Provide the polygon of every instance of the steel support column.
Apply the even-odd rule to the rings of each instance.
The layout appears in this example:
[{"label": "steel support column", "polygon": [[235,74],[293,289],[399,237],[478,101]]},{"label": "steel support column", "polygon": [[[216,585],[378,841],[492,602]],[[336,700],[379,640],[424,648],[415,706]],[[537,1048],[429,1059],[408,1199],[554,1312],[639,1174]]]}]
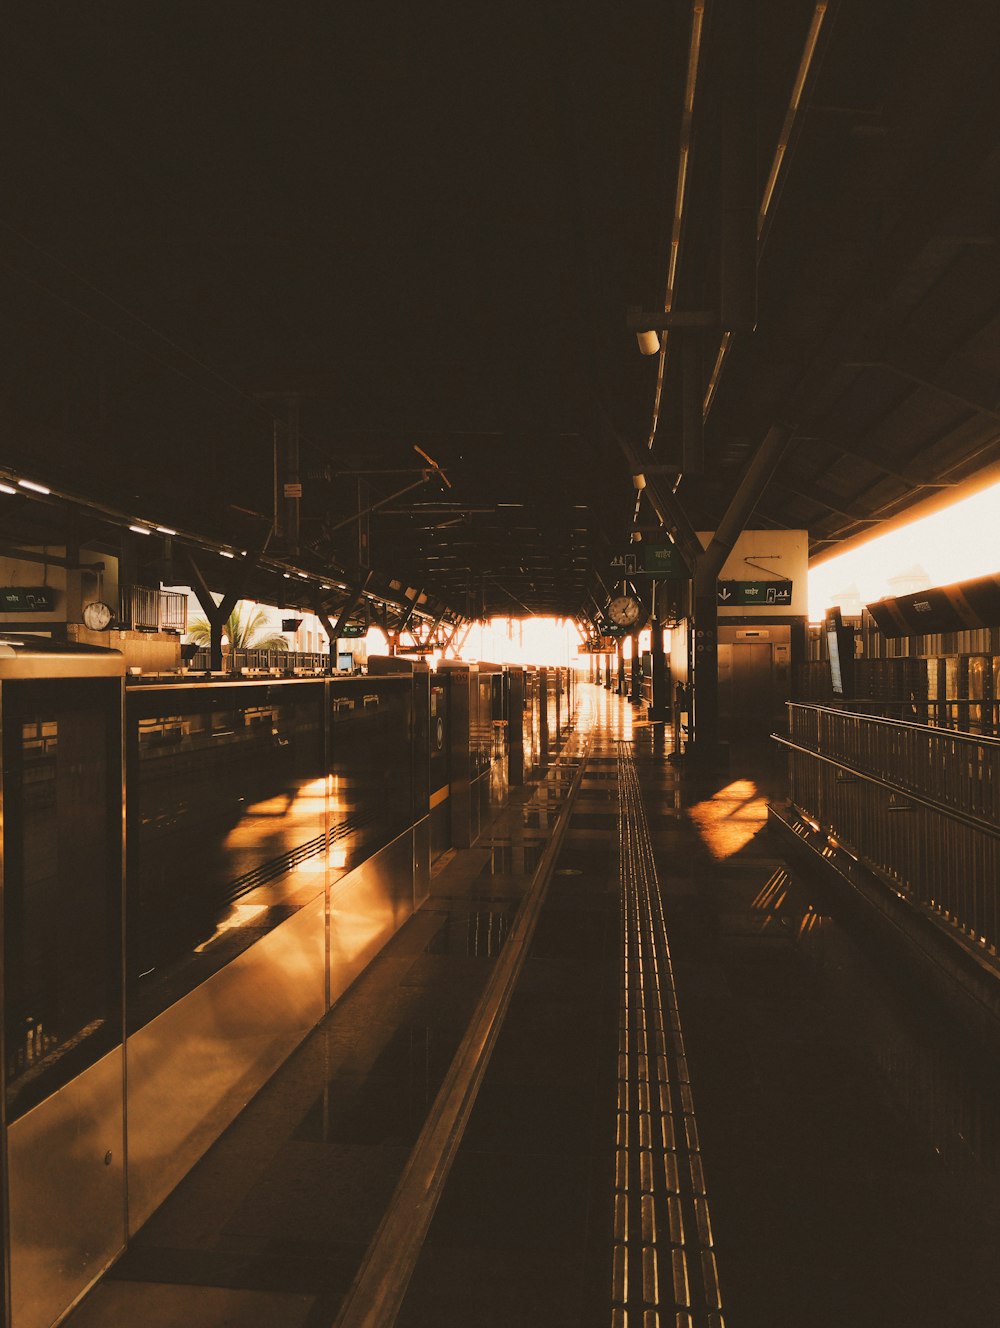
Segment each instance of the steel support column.
[{"label": "steel support column", "polygon": [[654,609],[650,627],[651,637],[650,645],[651,661],[651,698],[647,716],[651,721],[665,720],[669,713],[670,703],[666,665],[666,658],[663,646],[663,627],[659,620],[658,603],[658,592],[661,584],[654,581],[652,595]]},{"label": "steel support column", "polygon": [[222,645],[223,628],[239,601],[246,578],[256,565],[267,546],[271,533],[271,528],[269,524],[263,536],[245,557],[234,562],[221,602],[217,606],[201,570],[190,551],[185,548],[184,557],[191,575],[192,587],[209,624],[210,638],[210,669],[214,672],[221,671],[223,662]]},{"label": "steel support column", "polygon": [[642,676],[639,643],[639,632],[633,632],[630,637],[632,646],[629,675],[629,700],[632,705],[640,704],[642,699],[641,686]]},{"label": "steel support column", "polygon": [[718,621],[717,580],[722,568],[789,443],[793,430],[784,424],[775,424],[767,433],[754,454],[706,550],[697,561],[694,578],[694,610],[692,659],[693,669],[693,736],[696,753],[709,763],[716,759],[719,737],[718,692]]}]

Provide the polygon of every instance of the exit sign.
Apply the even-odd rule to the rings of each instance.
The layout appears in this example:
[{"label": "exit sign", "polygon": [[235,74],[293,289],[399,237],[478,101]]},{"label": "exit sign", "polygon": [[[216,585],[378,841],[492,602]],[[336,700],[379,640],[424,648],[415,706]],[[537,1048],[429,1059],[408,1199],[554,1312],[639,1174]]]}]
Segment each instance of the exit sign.
[{"label": "exit sign", "polygon": [[368,629],[366,624],[345,624],[340,630],[339,635],[341,639],[349,639],[362,638],[366,636]]},{"label": "exit sign", "polygon": [[617,580],[641,577],[682,578],[688,574],[676,546],[665,543],[643,542],[613,556],[610,563],[610,572]]},{"label": "exit sign", "polygon": [[793,582],[789,581],[718,581],[717,600],[720,606],[789,606],[792,601]]},{"label": "exit sign", "polygon": [[643,551],[644,569],[647,575],[663,577],[685,577],[687,573],[676,546],[672,544],[658,544],[647,541],[642,545]]},{"label": "exit sign", "polygon": [[48,587],[9,587],[0,588],[0,612],[11,613],[51,612],[55,607],[53,590]]}]

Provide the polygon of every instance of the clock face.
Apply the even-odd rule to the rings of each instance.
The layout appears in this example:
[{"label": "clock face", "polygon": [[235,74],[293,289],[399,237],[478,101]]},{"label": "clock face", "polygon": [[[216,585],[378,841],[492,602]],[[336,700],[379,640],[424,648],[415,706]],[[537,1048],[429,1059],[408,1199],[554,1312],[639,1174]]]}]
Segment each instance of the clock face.
[{"label": "clock face", "polygon": [[614,624],[620,626],[631,626],[637,623],[640,615],[640,604],[633,596],[618,596],[610,602],[607,613]]},{"label": "clock face", "polygon": [[112,618],[111,608],[105,603],[101,601],[92,601],[85,606],[83,612],[83,620],[85,625],[92,630],[102,631],[108,628]]}]

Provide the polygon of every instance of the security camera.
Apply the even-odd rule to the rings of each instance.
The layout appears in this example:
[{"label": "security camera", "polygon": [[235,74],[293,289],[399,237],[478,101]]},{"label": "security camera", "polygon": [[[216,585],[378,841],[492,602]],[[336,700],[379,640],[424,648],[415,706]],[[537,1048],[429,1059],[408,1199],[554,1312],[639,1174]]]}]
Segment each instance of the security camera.
[{"label": "security camera", "polygon": [[657,354],[660,349],[660,340],[656,331],[650,330],[642,331],[636,333],[639,350],[645,356],[651,356]]}]

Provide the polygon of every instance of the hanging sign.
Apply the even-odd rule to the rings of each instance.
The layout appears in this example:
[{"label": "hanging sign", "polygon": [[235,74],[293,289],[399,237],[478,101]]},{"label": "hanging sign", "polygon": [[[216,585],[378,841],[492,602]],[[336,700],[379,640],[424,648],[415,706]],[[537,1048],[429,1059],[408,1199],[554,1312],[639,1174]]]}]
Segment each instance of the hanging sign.
[{"label": "hanging sign", "polygon": [[609,567],[611,574],[616,580],[633,577],[643,572],[641,553],[634,548],[624,552],[616,553],[612,556]]},{"label": "hanging sign", "polygon": [[645,575],[669,578],[684,577],[688,574],[675,544],[644,541],[642,545]]},{"label": "hanging sign", "polygon": [[787,606],[791,604],[793,583],[789,581],[718,581],[717,602],[722,606],[741,606],[762,605]]},{"label": "hanging sign", "polygon": [[678,550],[674,544],[645,541],[631,547],[628,551],[616,553],[612,557],[609,567],[612,576],[617,580],[647,577],[680,578],[688,575]]}]

